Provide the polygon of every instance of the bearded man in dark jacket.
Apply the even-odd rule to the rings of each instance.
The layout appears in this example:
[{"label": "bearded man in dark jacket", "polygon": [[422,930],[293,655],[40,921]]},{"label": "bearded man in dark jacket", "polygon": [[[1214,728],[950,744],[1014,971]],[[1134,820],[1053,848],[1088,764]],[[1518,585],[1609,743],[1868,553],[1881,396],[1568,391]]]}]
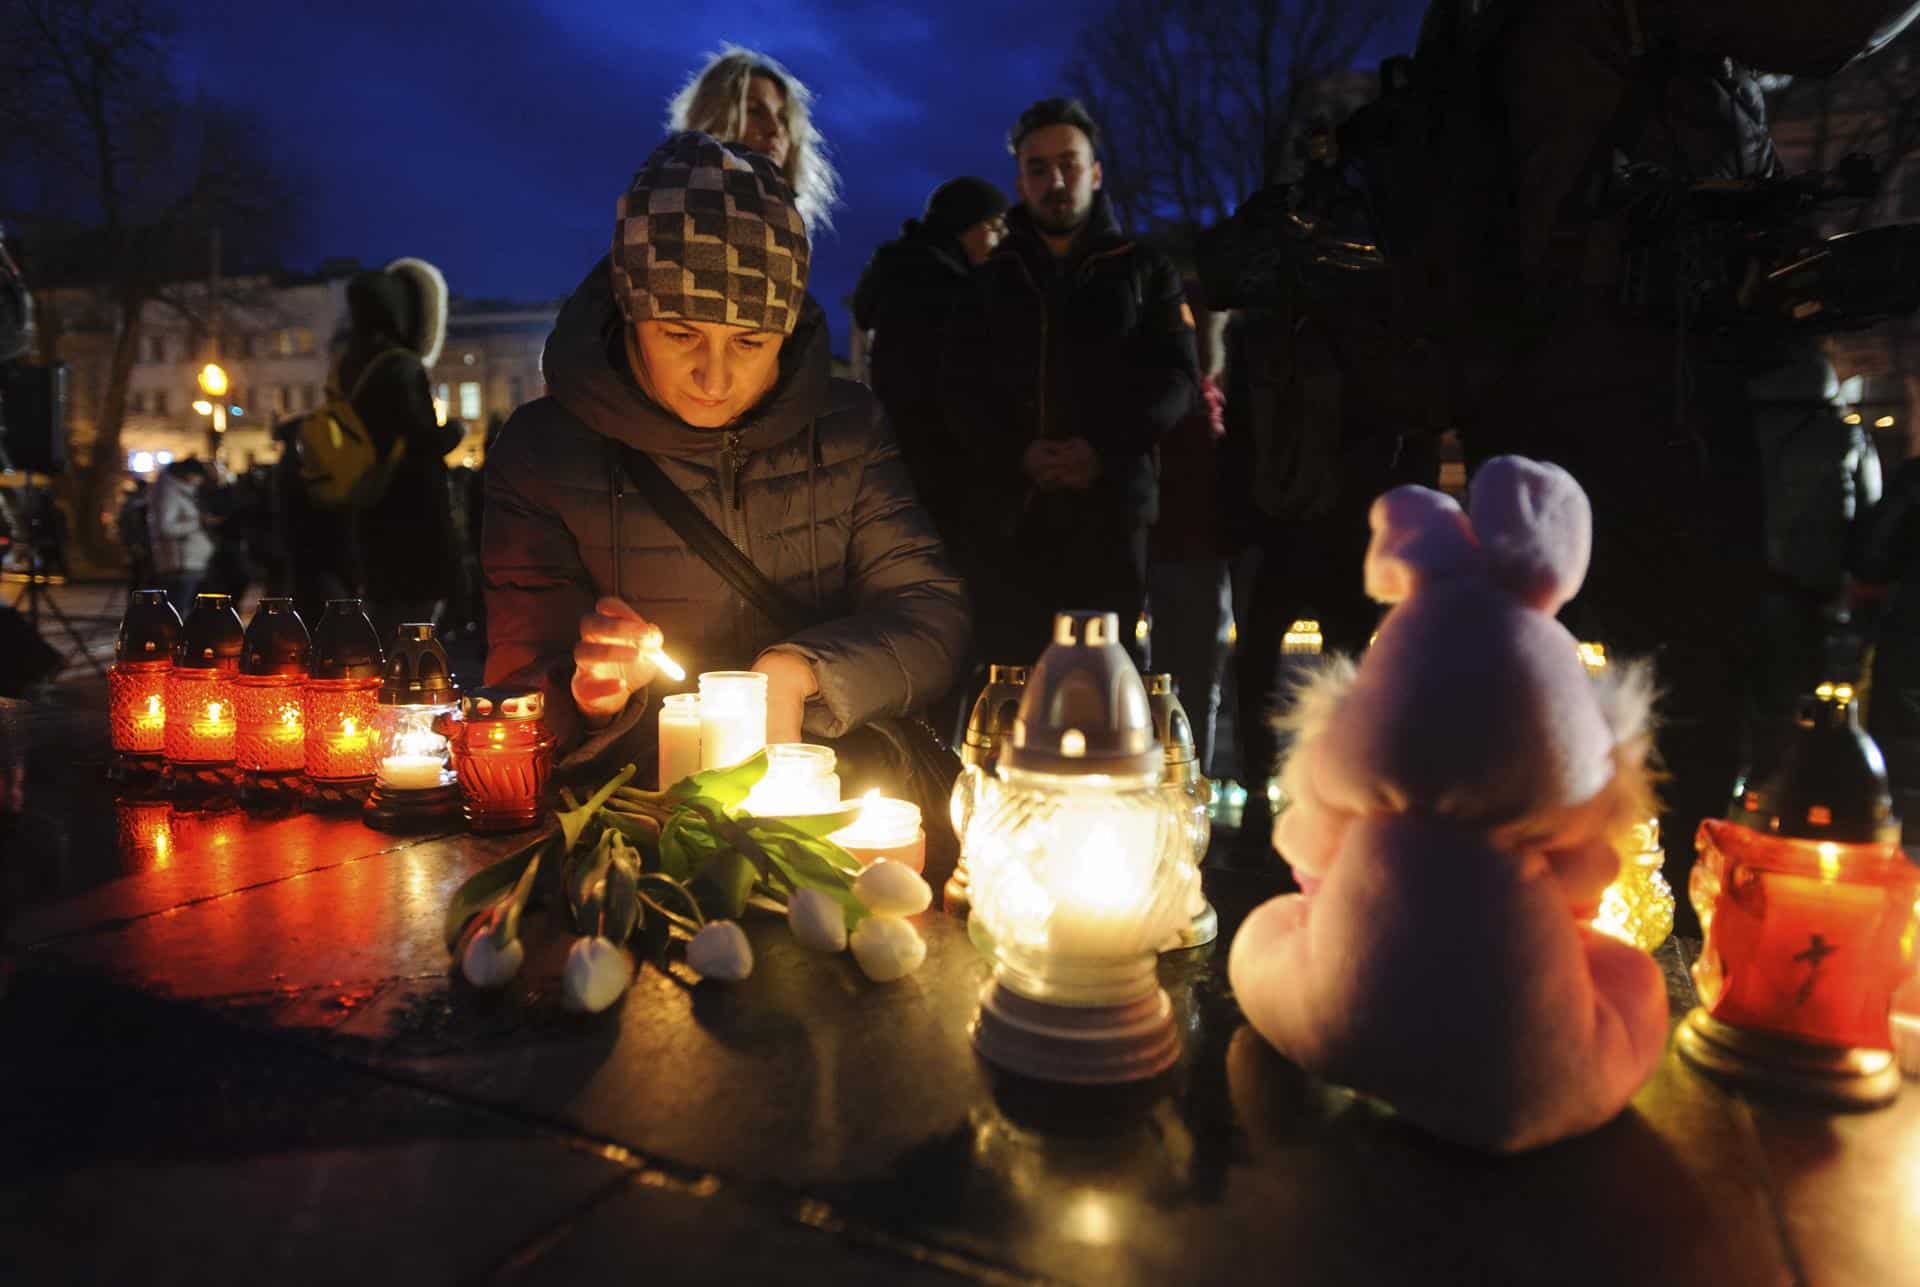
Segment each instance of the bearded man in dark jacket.
[{"label": "bearded man in dark jacket", "polygon": [[[563,767],[632,760],[653,773],[658,721],[645,716],[671,690],[654,659],[662,647],[689,671],[753,669],[767,675],[769,741],[836,738],[880,717],[906,714],[945,693],[971,634],[965,594],[914,491],[880,409],[863,385],[832,378],[827,321],[805,293],[810,246],[790,188],[766,158],[698,133],[672,135],[639,172],[621,203],[612,256],[594,267],[564,307],[543,356],[550,395],[521,407],[504,426],[486,463],[482,550],[488,626],[487,683],[534,685],[548,693],[547,718],[562,737]],[[674,530],[630,480],[642,454],[789,597],[811,607],[812,624],[790,634],[760,614]]]},{"label": "bearded man in dark jacket", "polygon": [[1053,612],[1074,607],[1113,611],[1130,624],[1145,606],[1147,532],[1157,513],[1156,443],[1197,406],[1198,382],[1194,333],[1177,270],[1165,256],[1124,237],[1102,188],[1098,128],[1078,101],[1048,98],[1027,109],[1009,135],[1023,202],[1008,213],[1008,235],[979,271],[977,288],[951,315],[941,387],[952,423],[974,450],[976,511],[994,524],[975,552],[987,569],[975,583],[983,651],[990,662],[1030,663],[1048,642]]},{"label": "bearded man in dark jacket", "polygon": [[879,246],[863,272],[852,299],[855,325],[870,333],[870,385],[886,411],[916,487],[950,551],[960,555],[971,545],[966,480],[972,463],[967,443],[950,431],[940,397],[939,370],[949,313],[968,288],[971,270],[983,262],[1005,234],[1006,196],[986,180],[968,176],[944,182],[930,195],[920,218],[906,221],[900,237]]}]

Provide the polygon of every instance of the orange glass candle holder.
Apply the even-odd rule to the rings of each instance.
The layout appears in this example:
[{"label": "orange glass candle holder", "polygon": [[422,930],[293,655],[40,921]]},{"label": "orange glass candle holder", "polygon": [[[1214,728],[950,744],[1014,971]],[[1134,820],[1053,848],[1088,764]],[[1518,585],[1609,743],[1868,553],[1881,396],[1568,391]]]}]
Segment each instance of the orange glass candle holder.
[{"label": "orange glass candle holder", "polygon": [[309,676],[302,690],[306,786],[309,805],[322,809],[333,807],[359,809],[371,787],[378,759],[374,720],[384,658],[377,635],[359,599],[331,600],[313,634]]},{"label": "orange glass candle holder", "polygon": [[461,697],[458,717],[444,720],[466,817],[474,832],[514,831],[533,826],[541,821],[556,740],[543,722],[544,696],[531,688],[477,689]]},{"label": "orange glass candle holder", "polygon": [[1775,780],[1745,795],[1738,821],[1703,821],[1689,890],[1706,938],[1693,974],[1701,1004],[1683,1023],[1675,1040],[1682,1055],[1708,1073],[1850,1109],[1890,1102],[1900,1088],[1890,1021],[1894,992],[1913,975],[1920,924],[1920,870],[1902,850],[1879,751],[1860,729],[1848,685],[1823,685]]},{"label": "orange glass candle holder", "polygon": [[236,722],[234,682],[242,650],[243,632],[229,595],[200,593],[183,625],[165,685],[163,704],[166,714],[164,788],[179,810],[229,805],[235,780]]},{"label": "orange glass candle holder", "polygon": [[161,590],[134,591],[116,641],[115,659],[108,671],[110,740],[114,755],[109,776],[117,782],[153,781],[163,765],[165,748],[165,687],[183,624]]},{"label": "orange glass candle holder", "polygon": [[242,803],[251,808],[285,807],[300,799],[300,779],[305,767],[303,695],[310,653],[310,637],[290,598],[263,598],[246,631],[239,674],[235,681],[237,723],[236,762],[243,774]]}]

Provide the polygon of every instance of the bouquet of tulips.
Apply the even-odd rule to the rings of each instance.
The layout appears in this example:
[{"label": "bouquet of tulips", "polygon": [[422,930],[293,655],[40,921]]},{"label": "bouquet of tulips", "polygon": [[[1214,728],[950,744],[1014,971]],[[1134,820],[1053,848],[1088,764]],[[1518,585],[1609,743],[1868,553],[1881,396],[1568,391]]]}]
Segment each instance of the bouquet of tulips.
[{"label": "bouquet of tulips", "polygon": [[595,1013],[618,1001],[635,975],[637,955],[667,969],[674,944],[684,941],[684,963],[703,978],[735,982],[751,975],[753,954],[739,920],[751,906],[784,913],[798,942],[831,953],[851,948],[864,974],[880,983],[910,974],[924,960],[926,947],[908,917],[930,907],[932,890],[915,870],[883,859],[864,867],[828,836],[851,823],[858,808],[779,819],[755,817],[739,807],[767,769],[765,752],[737,765],[696,773],[658,792],[629,786],[636,769],[629,764],[581,803],[564,791],[556,828],[470,878],[456,892],[445,918],[446,946],[468,982],[477,988],[501,987],[516,976],[526,953],[520,938],[523,912],[533,902],[547,902],[564,913],[576,935],[563,974],[563,996],[569,1007]]}]

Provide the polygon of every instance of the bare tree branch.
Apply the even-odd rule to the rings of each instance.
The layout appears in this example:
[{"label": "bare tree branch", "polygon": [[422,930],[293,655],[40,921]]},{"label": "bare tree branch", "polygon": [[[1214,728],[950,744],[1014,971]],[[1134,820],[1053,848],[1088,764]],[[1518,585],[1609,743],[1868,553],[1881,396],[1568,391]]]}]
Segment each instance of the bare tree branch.
[{"label": "bare tree branch", "polygon": [[1226,216],[1256,189],[1281,177],[1276,161],[1316,108],[1332,79],[1348,74],[1369,40],[1381,30],[1389,11],[1385,0],[1122,0],[1081,34],[1067,72],[1067,84],[1091,109],[1105,134],[1105,187],[1123,217],[1140,231],[1165,233],[1179,240]]},{"label": "bare tree branch", "polygon": [[[101,524],[122,476],[120,442],[128,384],[148,303],[177,310],[204,330],[210,322],[208,290],[175,290],[182,280],[203,281],[216,227],[237,260],[268,263],[291,205],[267,145],[250,117],[224,105],[184,98],[167,75],[168,44],[174,30],[166,0],[0,0],[0,122],[7,127],[0,143],[0,204],[30,250],[35,285],[91,285],[109,307],[115,335],[105,390],[97,405],[90,458],[74,505],[84,543],[96,558],[113,558]],[[235,292],[222,290],[218,308]]]}]

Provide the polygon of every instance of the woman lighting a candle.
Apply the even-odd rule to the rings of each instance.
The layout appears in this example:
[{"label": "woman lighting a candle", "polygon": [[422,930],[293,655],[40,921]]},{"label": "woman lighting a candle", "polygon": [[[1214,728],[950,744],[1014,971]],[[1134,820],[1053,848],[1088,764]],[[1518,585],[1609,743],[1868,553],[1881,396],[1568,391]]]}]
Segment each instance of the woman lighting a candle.
[{"label": "woman lighting a candle", "polygon": [[[660,649],[691,671],[751,671],[765,675],[767,740],[833,739],[879,717],[904,714],[941,696],[954,680],[971,631],[965,596],[912,489],[890,430],[864,387],[832,378],[827,319],[805,294],[810,245],[789,186],[765,158],[698,133],[672,135],[644,165],[619,203],[612,257],[568,300],[545,350],[550,395],[519,409],[489,455],[484,548],[489,627],[488,684],[533,684],[548,692],[548,720],[561,739],[562,767],[631,760],[653,771],[658,721],[646,713],[687,683],[661,676]],[[810,606],[810,623],[785,632],[754,608],[659,510],[665,482],[788,597]]]}]

